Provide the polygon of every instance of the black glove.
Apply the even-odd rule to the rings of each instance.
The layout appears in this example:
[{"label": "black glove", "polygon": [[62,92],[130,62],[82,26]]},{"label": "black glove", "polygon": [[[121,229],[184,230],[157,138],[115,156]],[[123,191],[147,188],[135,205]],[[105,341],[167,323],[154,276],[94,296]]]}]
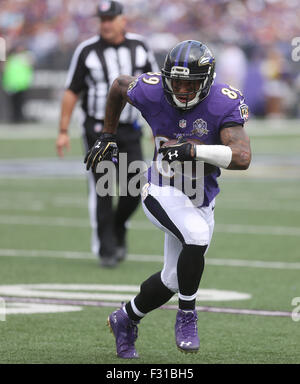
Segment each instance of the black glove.
[{"label": "black glove", "polygon": [[86,163],[86,168],[87,170],[91,169],[95,173],[97,165],[100,161],[108,160],[109,161],[117,162],[118,148],[116,142],[116,135],[109,133],[99,133],[99,137],[91,149],[87,153],[83,162]]},{"label": "black glove", "polygon": [[[163,158],[162,159],[163,161],[167,161],[170,163],[174,161],[178,161],[181,162],[194,160],[194,156],[191,155],[192,150],[192,146],[194,146],[195,145],[191,143],[186,141],[185,139],[181,138],[177,143],[169,146],[166,146],[160,147],[158,152],[163,154]],[[195,154],[195,149],[194,152]]]}]

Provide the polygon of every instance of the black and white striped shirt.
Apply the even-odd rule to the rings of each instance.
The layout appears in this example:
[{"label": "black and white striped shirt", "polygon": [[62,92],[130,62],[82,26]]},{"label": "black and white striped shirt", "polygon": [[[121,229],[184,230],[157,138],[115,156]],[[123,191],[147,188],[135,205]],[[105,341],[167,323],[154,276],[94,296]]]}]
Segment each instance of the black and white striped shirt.
[{"label": "black and white striped shirt", "polygon": [[[144,40],[141,36],[131,33],[126,33],[124,41],[119,45],[114,46],[107,43],[98,35],[91,38],[81,43],[74,52],[71,62],[66,82],[66,88],[77,94],[82,93],[82,108],[85,114],[98,120],[104,120],[107,93],[115,78],[122,74],[135,76],[147,72],[155,72],[159,70],[153,54],[146,45]],[[120,117],[120,123],[133,123],[137,118],[139,112],[131,105],[127,103]]]}]

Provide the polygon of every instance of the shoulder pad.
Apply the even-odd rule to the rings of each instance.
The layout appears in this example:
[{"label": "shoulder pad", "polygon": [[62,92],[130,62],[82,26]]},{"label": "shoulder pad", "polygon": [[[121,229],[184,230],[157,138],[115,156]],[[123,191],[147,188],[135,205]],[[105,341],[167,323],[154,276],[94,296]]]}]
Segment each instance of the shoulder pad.
[{"label": "shoulder pad", "polygon": [[130,84],[127,92],[129,97],[136,106],[140,109],[142,105],[145,105],[149,103],[156,103],[160,102],[163,95],[163,90],[161,82],[161,73],[149,72],[141,75],[137,78],[137,80]]}]

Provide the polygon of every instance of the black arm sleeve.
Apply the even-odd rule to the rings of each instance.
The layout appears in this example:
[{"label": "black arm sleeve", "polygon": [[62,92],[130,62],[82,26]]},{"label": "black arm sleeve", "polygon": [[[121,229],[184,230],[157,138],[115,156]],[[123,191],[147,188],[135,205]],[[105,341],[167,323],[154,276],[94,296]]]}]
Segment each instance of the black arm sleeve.
[{"label": "black arm sleeve", "polygon": [[224,128],[227,128],[237,126],[245,126],[242,124],[237,122],[231,121],[233,122],[227,122],[223,124],[220,128],[220,130]]}]

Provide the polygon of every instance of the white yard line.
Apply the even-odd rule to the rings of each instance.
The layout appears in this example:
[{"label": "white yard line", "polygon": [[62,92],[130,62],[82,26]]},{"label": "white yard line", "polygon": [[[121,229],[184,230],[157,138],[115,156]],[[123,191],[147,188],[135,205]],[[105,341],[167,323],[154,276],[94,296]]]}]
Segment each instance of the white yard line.
[{"label": "white yard line", "polygon": [[[221,202],[219,200],[217,207],[224,210],[233,210],[266,211],[277,211],[296,212],[300,211],[300,201],[288,202],[290,203],[284,205],[281,198],[277,203],[275,198],[271,203],[270,200],[255,202],[250,203],[246,201],[232,201],[225,200]],[[78,199],[55,199],[49,202],[52,206],[59,207],[65,207],[80,208],[82,209],[87,208],[87,199],[82,198]]]},{"label": "white yard line", "polygon": [[259,235],[264,235],[287,236],[296,236],[296,237],[300,236],[300,227],[293,227],[275,226],[261,225],[227,224],[216,224],[216,232],[225,233],[231,233]]},{"label": "white yard line", "polygon": [[[57,137],[57,133],[56,129],[53,129],[53,124],[49,123],[38,123],[29,125],[27,124],[15,126],[1,123],[0,126],[0,139],[26,140],[31,139],[54,139]],[[247,132],[251,137],[258,136],[289,136],[300,135],[299,124],[297,120],[266,120],[262,121],[256,120],[250,120],[246,127]],[[72,137],[81,137],[81,133],[75,118],[75,119],[71,126],[70,133]],[[144,131],[145,136],[151,136],[149,128],[145,125]]]},{"label": "white yard line", "polygon": [[[50,207],[62,208],[83,209],[87,210],[88,206],[87,198],[55,199],[52,200],[47,198],[39,200],[33,197],[32,199],[25,199],[20,196],[16,198],[12,195],[10,199],[7,195],[0,200],[0,210],[6,211],[10,210],[17,211],[40,211],[48,209]],[[240,201],[234,202],[225,200],[218,203],[217,208],[221,210],[231,210],[253,211],[296,212],[300,212],[300,201],[296,201],[282,204],[282,200],[270,202],[271,201],[261,201],[257,204],[254,200],[253,203]]]},{"label": "white yard line", "polygon": [[[56,298],[54,299],[48,298],[16,297],[4,296],[5,301],[12,303],[19,306],[23,303],[24,304],[45,305],[53,305],[61,306],[65,305],[74,306],[103,307],[110,307],[114,308],[118,307],[118,303],[114,302],[89,300],[80,300],[60,299]],[[293,312],[270,310],[259,310],[255,309],[235,308],[220,307],[210,306],[200,306],[196,305],[196,310],[201,312],[220,313],[230,314],[247,315],[265,316],[284,317],[291,317]],[[169,310],[178,310],[178,305],[167,304],[160,307],[160,309]],[[62,308],[58,307],[58,312]],[[47,310],[52,309],[47,307]],[[11,311],[10,313],[16,313]]]},{"label": "white yard line", "polygon": [[0,215],[0,224],[5,225],[18,225],[41,226],[52,226],[73,227],[77,227],[82,228],[89,227],[89,220],[87,219],[70,218],[64,217],[50,217],[28,216],[18,216]]},{"label": "white yard line", "polygon": [[[0,215],[0,224],[5,225],[17,225],[40,226],[52,226],[76,228],[89,228],[89,220],[87,219],[60,217],[24,216],[20,216]],[[229,223],[227,224],[216,224],[215,231],[221,233],[230,233],[254,235],[263,235],[286,236],[300,236],[300,227],[278,226],[261,225],[233,224]],[[142,221],[132,221],[129,226],[130,229],[145,231],[157,230],[157,228],[150,223]]]},{"label": "white yard line", "polygon": [[[65,197],[52,199],[47,196],[41,199],[37,199],[35,195],[32,195],[32,198],[13,193],[9,196],[8,194],[1,192],[0,210],[6,211],[10,210],[17,211],[40,211],[48,209],[51,207],[61,208],[84,209],[88,209],[88,202],[87,197],[69,198]],[[224,210],[229,210],[256,211],[293,212],[300,212],[300,200],[292,199],[294,201],[284,202],[280,197],[277,201],[275,197],[273,201],[267,200],[261,200],[258,202],[252,202],[240,200],[241,201],[234,201],[225,199],[218,202],[217,209]]]},{"label": "white yard line", "polygon": [[[1,198],[0,205],[0,211],[9,209],[18,210],[41,210],[47,204],[56,207],[69,207],[81,209],[87,209],[88,205],[87,196],[79,195],[56,195],[55,198],[49,190],[39,191],[39,196],[33,192],[23,191],[2,191],[0,193]],[[224,210],[277,211],[296,212],[300,211],[300,201],[299,197],[294,195],[284,196],[272,196],[272,200],[266,198],[255,201],[255,196],[249,194],[249,199],[248,200],[244,194],[244,199],[234,197],[233,199],[221,198],[218,201],[217,208]],[[43,196],[41,198],[41,192]]]},{"label": "white yard line", "polygon": [[[44,257],[49,258],[75,259],[84,260],[93,260],[97,261],[97,257],[88,252],[65,251],[49,250],[36,250],[14,249],[0,249],[0,257],[36,257],[40,258]],[[229,259],[221,259],[206,257],[206,265],[237,267],[245,267],[254,268],[298,270],[300,269],[300,262],[263,261],[255,260]],[[128,254],[128,261],[147,262],[163,262],[163,256],[150,254]]]}]

